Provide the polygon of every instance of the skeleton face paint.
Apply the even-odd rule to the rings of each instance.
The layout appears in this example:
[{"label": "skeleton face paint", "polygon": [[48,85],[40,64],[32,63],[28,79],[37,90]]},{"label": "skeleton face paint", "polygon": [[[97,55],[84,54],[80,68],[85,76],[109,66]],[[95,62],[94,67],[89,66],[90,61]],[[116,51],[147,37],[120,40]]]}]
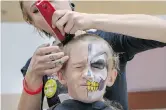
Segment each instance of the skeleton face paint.
[{"label": "skeleton face paint", "polygon": [[[104,93],[105,87],[105,83],[107,76],[108,72],[107,74],[107,53],[101,50],[103,49],[96,44],[89,44],[88,47],[88,71],[89,72],[85,73],[87,77],[87,97],[90,99],[94,100],[100,98]],[[98,47],[100,48],[97,48]]]},{"label": "skeleton face paint", "polygon": [[106,84],[106,80],[108,76],[108,68],[107,70],[108,63],[107,65],[108,53],[107,55],[108,48],[99,41],[100,42],[93,42],[93,44],[89,44],[89,42],[81,42],[74,47],[70,52],[70,58],[68,61],[64,75],[66,76],[64,76],[68,90],[69,95],[74,99],[77,100],[87,103],[89,103],[100,100],[103,98],[103,95],[105,91]]}]

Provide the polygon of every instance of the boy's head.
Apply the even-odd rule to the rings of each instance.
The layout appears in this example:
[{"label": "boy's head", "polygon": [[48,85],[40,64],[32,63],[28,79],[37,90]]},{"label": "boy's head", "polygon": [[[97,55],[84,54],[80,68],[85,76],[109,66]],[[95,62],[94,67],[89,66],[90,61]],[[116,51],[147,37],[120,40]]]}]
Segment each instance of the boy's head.
[{"label": "boy's head", "polygon": [[59,79],[62,84],[67,86],[69,95],[76,100],[82,101],[83,102],[90,103],[95,101],[102,100],[103,96],[105,92],[105,87],[108,86],[112,86],[116,78],[117,74],[117,61],[115,57],[112,49],[106,41],[99,37],[95,35],[89,34],[84,34],[77,37],[73,40],[68,43],[63,49],[65,53],[69,56],[69,60],[68,61],[59,73],[58,75]]}]

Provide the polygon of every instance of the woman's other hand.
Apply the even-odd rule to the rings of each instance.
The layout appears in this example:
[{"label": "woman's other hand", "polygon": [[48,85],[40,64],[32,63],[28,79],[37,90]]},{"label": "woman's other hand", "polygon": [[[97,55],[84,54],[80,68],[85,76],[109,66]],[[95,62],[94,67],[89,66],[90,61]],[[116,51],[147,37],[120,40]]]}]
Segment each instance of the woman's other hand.
[{"label": "woman's other hand", "polygon": [[35,89],[39,87],[40,84],[41,86],[42,80],[44,75],[48,75],[48,76],[56,73],[60,70],[63,65],[63,63],[67,61],[69,57],[68,56],[64,56],[64,52],[62,52],[58,46],[49,46],[49,44],[45,44],[41,46],[35,51],[35,52],[33,56],[27,71],[26,78],[28,85],[30,88],[31,89]]},{"label": "woman's other hand", "polygon": [[76,12],[67,10],[56,10],[53,15],[52,18],[52,22],[53,26],[52,26],[53,28],[57,27],[60,31],[63,34],[61,35],[65,35],[65,33],[71,34],[75,34],[78,30],[87,30],[92,28],[94,18],[93,14],[89,14]]}]

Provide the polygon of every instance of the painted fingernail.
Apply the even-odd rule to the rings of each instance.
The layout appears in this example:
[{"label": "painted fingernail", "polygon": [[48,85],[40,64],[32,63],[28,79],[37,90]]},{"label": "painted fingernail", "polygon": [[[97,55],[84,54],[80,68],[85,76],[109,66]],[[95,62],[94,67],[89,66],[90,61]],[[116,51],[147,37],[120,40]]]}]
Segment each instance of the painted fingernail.
[{"label": "painted fingernail", "polygon": [[52,28],[55,28],[54,24],[53,26],[52,24]]},{"label": "painted fingernail", "polygon": [[64,37],[65,32],[63,31],[61,31],[61,33]]},{"label": "painted fingernail", "polygon": [[66,60],[65,60],[66,62],[69,58],[69,56],[66,56]]},{"label": "painted fingernail", "polygon": [[65,32],[64,31],[63,36],[65,36]]}]

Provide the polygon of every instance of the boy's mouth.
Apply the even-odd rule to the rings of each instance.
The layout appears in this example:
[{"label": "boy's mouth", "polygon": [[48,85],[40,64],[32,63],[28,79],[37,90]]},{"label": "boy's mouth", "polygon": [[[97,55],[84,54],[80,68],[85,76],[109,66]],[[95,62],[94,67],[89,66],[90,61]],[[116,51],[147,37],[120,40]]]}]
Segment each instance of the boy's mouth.
[{"label": "boy's mouth", "polygon": [[93,92],[98,90],[99,88],[99,83],[94,81],[89,81],[89,79],[86,83],[87,89],[89,92]]},{"label": "boy's mouth", "polygon": [[104,87],[105,80],[104,80],[101,78],[99,82],[95,81],[88,80],[84,82],[86,83],[81,84],[82,87],[86,87],[87,91],[90,92],[101,91]]}]

